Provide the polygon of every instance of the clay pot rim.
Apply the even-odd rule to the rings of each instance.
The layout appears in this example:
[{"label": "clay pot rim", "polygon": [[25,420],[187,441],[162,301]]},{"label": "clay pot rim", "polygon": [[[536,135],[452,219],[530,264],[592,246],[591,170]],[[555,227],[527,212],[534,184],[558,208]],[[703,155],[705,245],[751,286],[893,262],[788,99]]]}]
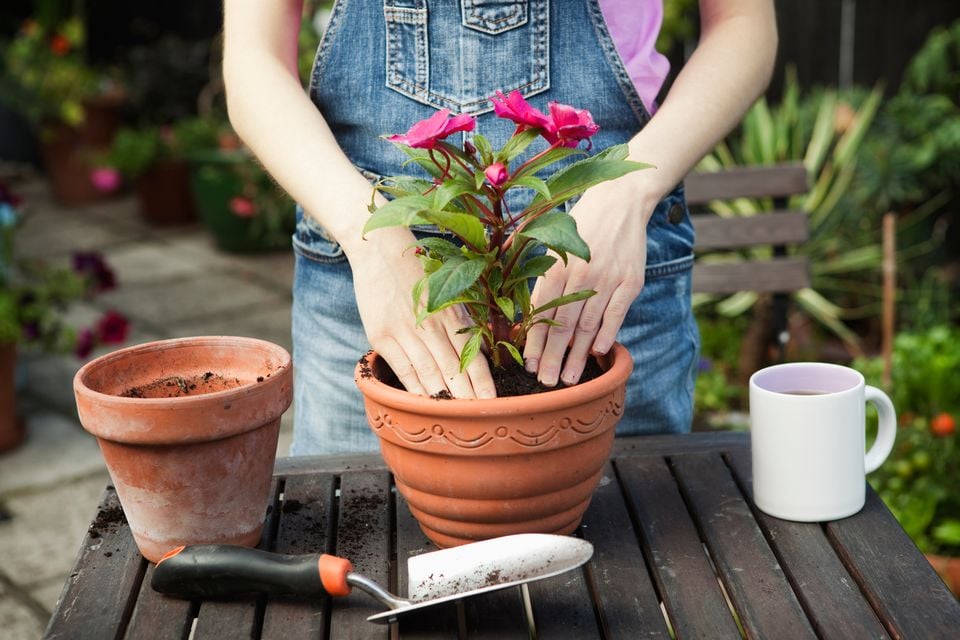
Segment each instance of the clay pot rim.
[{"label": "clay pot rim", "polygon": [[551,409],[559,410],[582,403],[584,396],[595,397],[602,395],[601,388],[607,387],[611,390],[628,379],[633,369],[633,361],[628,349],[617,341],[605,356],[594,356],[605,370],[603,374],[592,380],[573,386],[535,394],[487,399],[436,399],[398,389],[384,383],[374,375],[362,376],[361,371],[364,366],[372,368],[379,356],[376,351],[370,351],[361,358],[355,369],[355,382],[364,395],[378,402],[398,409],[414,411],[422,414],[439,416],[510,415],[530,412],[531,403],[546,405]]},{"label": "clay pot rim", "polygon": [[[198,336],[159,340],[130,346],[98,357],[82,366],[74,376],[73,386],[76,394],[86,396],[100,405],[150,407],[160,407],[188,409],[216,401],[230,400],[261,393],[270,393],[275,386],[284,384],[285,373],[292,371],[292,359],[288,351],[279,345],[262,339],[237,336]],[[153,351],[160,352],[187,347],[210,346],[231,346],[238,349],[249,349],[273,354],[279,361],[276,373],[262,382],[244,384],[238,387],[204,394],[175,397],[143,398],[118,396],[98,391],[85,384],[89,376],[94,371],[136,354]]]}]

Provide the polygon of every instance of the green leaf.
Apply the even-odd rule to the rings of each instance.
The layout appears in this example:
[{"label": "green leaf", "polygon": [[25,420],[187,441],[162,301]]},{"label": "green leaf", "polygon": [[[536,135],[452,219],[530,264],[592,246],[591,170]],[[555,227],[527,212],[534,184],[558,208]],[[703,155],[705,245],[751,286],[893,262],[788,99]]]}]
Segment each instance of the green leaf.
[{"label": "green leaf", "polygon": [[505,144],[501,150],[495,155],[495,160],[506,163],[508,163],[525,151],[530,144],[540,136],[540,129],[529,129],[511,137]]},{"label": "green leaf", "polygon": [[517,348],[512,344],[508,342],[504,341],[498,341],[497,344],[499,346],[503,346],[510,354],[513,359],[522,367],[524,366],[524,362],[522,356]]},{"label": "green leaf", "polygon": [[557,257],[546,255],[532,257],[517,268],[513,270],[507,283],[507,286],[511,286],[519,281],[524,281],[529,278],[535,278],[541,276],[551,267],[556,263]]},{"label": "green leaf", "polygon": [[466,289],[475,283],[486,266],[486,261],[481,258],[468,259],[461,256],[456,256],[448,259],[442,267],[428,277],[428,291],[427,310],[432,313],[449,301],[457,297]]},{"label": "green leaf", "polygon": [[558,147],[547,152],[537,159],[531,161],[518,170],[517,177],[532,175],[536,173],[545,167],[562,159],[575,155],[587,155],[586,151],[579,148]]},{"label": "green leaf", "polygon": [[426,237],[421,239],[413,245],[421,247],[430,253],[434,253],[439,256],[446,257],[458,255],[462,253],[461,248],[455,244],[443,238],[433,237]]},{"label": "green leaf", "polygon": [[498,306],[508,320],[512,322],[515,318],[515,307],[513,302],[510,298],[504,297],[497,297],[496,302]]},{"label": "green leaf", "polygon": [[586,299],[596,294],[595,290],[585,290],[578,292],[560,296],[533,310],[530,315],[535,316],[547,310]]},{"label": "green leaf", "polygon": [[522,317],[529,317],[528,309],[530,311],[531,304],[530,289],[524,285],[515,287],[512,292],[512,298],[514,302],[515,309],[519,310]]},{"label": "green leaf", "polygon": [[482,333],[478,331],[471,336],[460,353],[460,371],[462,374],[472,361],[480,352],[483,337]]},{"label": "green leaf", "polygon": [[[427,282],[427,278],[425,275],[415,283],[412,292],[412,301],[414,310],[419,310],[422,305],[422,294]],[[420,321],[416,322],[419,326]]]},{"label": "green leaf", "polygon": [[458,197],[467,193],[476,193],[477,189],[473,183],[464,179],[458,178],[452,181],[446,181],[431,193],[433,203],[432,208],[438,210],[442,210],[453,200]]},{"label": "green leaf", "polygon": [[590,249],[577,232],[576,223],[572,216],[563,211],[555,210],[541,215],[520,231],[518,235],[535,239],[543,243],[563,257],[565,262],[565,254],[569,253],[581,258],[586,261],[590,261]]},{"label": "green leaf", "polygon": [[362,231],[364,235],[376,229],[397,226],[403,226],[408,227],[415,224],[423,224],[429,222],[422,214],[429,209],[431,204],[429,199],[421,195],[413,195],[394,199],[376,209],[366,223]]},{"label": "green leaf", "polygon": [[483,165],[488,166],[493,163],[493,150],[488,140],[480,134],[474,134],[472,141],[475,147],[478,151]]},{"label": "green leaf", "polygon": [[477,248],[484,249],[486,245],[485,229],[483,223],[477,218],[469,214],[445,211],[428,210],[422,213],[422,218],[427,222],[432,223],[443,229],[449,230],[465,242]]},{"label": "green leaf", "polygon": [[618,178],[635,171],[652,167],[650,164],[625,160],[628,147],[624,144],[613,146],[594,156],[580,160],[557,172],[546,183],[552,198],[547,199],[539,195],[529,204],[525,211],[540,209],[546,204],[558,205],[600,183]]},{"label": "green leaf", "polygon": [[548,200],[551,198],[551,194],[546,182],[537,177],[528,175],[519,178],[508,183],[505,188],[516,186],[521,187],[527,187],[533,189],[545,199]]},{"label": "green leaf", "polygon": [[390,195],[396,198],[411,195],[421,195],[430,189],[433,185],[430,181],[419,178],[407,176],[392,176],[392,177],[380,179],[375,185],[376,190]]}]

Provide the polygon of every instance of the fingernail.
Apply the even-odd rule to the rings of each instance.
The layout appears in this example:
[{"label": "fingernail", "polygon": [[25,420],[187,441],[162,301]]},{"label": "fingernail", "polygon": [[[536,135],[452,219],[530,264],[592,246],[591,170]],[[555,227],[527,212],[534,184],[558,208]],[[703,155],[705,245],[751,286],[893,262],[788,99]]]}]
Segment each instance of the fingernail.
[{"label": "fingernail", "polygon": [[534,359],[527,359],[525,362],[525,370],[530,373],[536,373],[539,364],[538,360]]},{"label": "fingernail", "polygon": [[541,370],[541,375],[538,380],[544,385],[551,387],[556,386],[558,379],[557,373],[553,372],[542,372]]},{"label": "fingernail", "polygon": [[564,384],[569,386],[576,385],[579,380],[579,376],[567,375],[562,377]]},{"label": "fingernail", "polygon": [[608,352],[612,345],[605,343],[598,343],[593,346],[593,351],[595,355],[604,355]]}]

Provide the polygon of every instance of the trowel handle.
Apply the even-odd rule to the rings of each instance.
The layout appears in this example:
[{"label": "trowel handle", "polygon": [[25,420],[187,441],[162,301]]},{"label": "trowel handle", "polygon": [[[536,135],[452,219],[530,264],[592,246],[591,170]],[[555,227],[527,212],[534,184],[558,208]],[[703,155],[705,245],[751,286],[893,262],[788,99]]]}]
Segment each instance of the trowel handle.
[{"label": "trowel handle", "polygon": [[193,599],[214,598],[260,592],[309,596],[333,595],[342,596],[351,593],[345,576],[353,570],[349,560],[325,554],[287,555],[232,545],[197,545],[179,547],[170,551],[158,561],[150,584],[154,589],[164,594]]}]

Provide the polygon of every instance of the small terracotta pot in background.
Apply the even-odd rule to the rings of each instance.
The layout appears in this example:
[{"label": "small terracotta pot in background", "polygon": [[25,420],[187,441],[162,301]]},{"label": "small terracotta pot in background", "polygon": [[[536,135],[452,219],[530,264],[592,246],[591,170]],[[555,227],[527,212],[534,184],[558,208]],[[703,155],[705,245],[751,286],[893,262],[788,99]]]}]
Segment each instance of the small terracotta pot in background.
[{"label": "small terracotta pot in background", "polygon": [[190,167],[185,161],[165,160],[158,163],[136,179],[135,186],[142,215],[147,222],[159,226],[184,224],[197,220],[197,216],[190,184]]},{"label": "small terracotta pot in background", "polygon": [[[261,340],[235,337],[198,337],[159,341],[122,349],[93,360],[80,369],[73,380],[80,421],[85,429],[96,436],[125,514],[142,555],[154,562],[171,549],[182,544],[219,543],[253,546],[259,541],[268,502],[281,416],[292,402],[292,366],[290,356],[282,347]],[[170,397],[124,397],[129,391],[167,380],[202,380],[213,374],[239,386],[223,390]]]},{"label": "small terracotta pot in background", "polygon": [[478,400],[429,398],[394,388],[380,381],[387,365],[374,352],[365,356],[356,369],[356,383],[364,396],[368,420],[380,440],[381,453],[424,533],[438,546],[447,547],[482,539],[518,533],[571,533],[578,526],[601,477],[613,443],[615,428],[624,409],[625,386],[633,364],[628,350],[618,343],[610,353],[598,360],[605,373],[595,379],[570,387],[533,395]]},{"label": "small terracotta pot in background", "polygon": [[16,359],[16,345],[12,343],[2,343],[0,347],[0,453],[14,448],[21,443],[25,435],[25,427],[22,420],[18,417],[16,407],[16,391],[14,382]]}]

